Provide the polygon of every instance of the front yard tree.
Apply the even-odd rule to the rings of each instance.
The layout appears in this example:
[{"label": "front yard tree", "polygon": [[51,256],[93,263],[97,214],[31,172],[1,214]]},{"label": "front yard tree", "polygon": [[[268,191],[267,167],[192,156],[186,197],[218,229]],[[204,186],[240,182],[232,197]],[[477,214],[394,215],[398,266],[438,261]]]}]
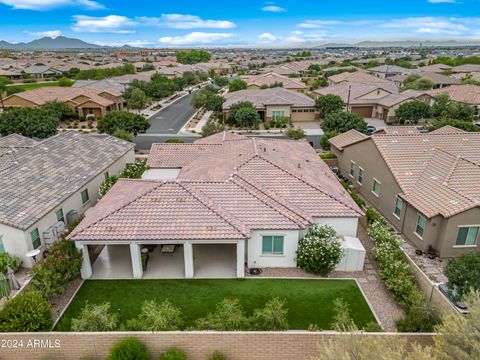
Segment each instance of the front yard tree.
[{"label": "front yard tree", "polygon": [[340,111],[344,108],[344,104],[342,99],[338,95],[328,94],[326,95],[322,95],[317,98],[315,102],[315,107],[321,114],[321,116],[325,118],[329,114],[335,112]]},{"label": "front yard tree", "polygon": [[258,124],[259,124],[260,120],[260,116],[255,108],[251,102],[246,101],[242,101],[232,105],[230,108],[230,119],[233,123],[239,127],[246,128],[253,127]]},{"label": "front yard tree", "polygon": [[286,136],[292,139],[297,140],[305,138],[306,134],[304,130],[301,128],[289,128],[285,133]]},{"label": "front yard tree", "polygon": [[46,138],[56,134],[58,125],[58,118],[54,115],[40,108],[24,108],[20,107],[11,109],[0,114],[0,134],[4,136],[14,133],[20,134],[27,137]]},{"label": "front yard tree", "polygon": [[432,115],[432,111],[430,106],[424,102],[417,100],[412,100],[414,101],[409,101],[400,105],[395,113],[399,120],[401,124],[408,122],[418,123],[420,119],[430,118]]},{"label": "front yard tree", "polygon": [[445,274],[448,278],[448,283],[450,288],[456,288],[460,296],[468,293],[470,289],[480,290],[480,253],[472,251],[461,256],[450,260],[445,268]]},{"label": "front yard tree", "polygon": [[354,113],[341,111],[336,111],[338,112],[329,113],[325,118],[321,126],[324,132],[336,131],[337,132],[342,133],[352,129],[356,130],[365,134],[367,130],[367,123],[361,117]]},{"label": "front yard tree", "polygon": [[56,117],[60,121],[70,120],[78,118],[78,114],[72,107],[61,101],[55,100],[47,102],[41,106],[42,109]]},{"label": "front yard tree", "polygon": [[144,91],[138,88],[134,88],[129,94],[129,96],[127,100],[127,104],[129,108],[134,109],[138,109],[139,111],[145,107],[147,103],[147,99],[146,95]]},{"label": "front yard tree", "polygon": [[335,229],[330,225],[322,225],[316,224],[311,227],[309,231],[302,240],[300,240],[297,251],[297,262],[298,266],[308,272],[325,276],[335,269],[336,266],[341,260],[343,253],[342,245],[336,234]]},{"label": "front yard tree", "polygon": [[233,92],[241,90],[247,89],[247,84],[244,80],[238,79],[233,79],[229,84],[229,92]]},{"label": "front yard tree", "polygon": [[138,132],[147,130],[150,126],[150,123],[141,115],[128,112],[124,111],[111,111],[105,115],[102,119],[98,121],[98,131],[102,133],[113,134],[117,129],[121,129],[136,135]]},{"label": "front yard tree", "polygon": [[206,62],[210,61],[212,55],[208,52],[203,50],[190,50],[192,51],[179,52],[176,56],[177,61],[182,64],[194,64],[199,63]]}]

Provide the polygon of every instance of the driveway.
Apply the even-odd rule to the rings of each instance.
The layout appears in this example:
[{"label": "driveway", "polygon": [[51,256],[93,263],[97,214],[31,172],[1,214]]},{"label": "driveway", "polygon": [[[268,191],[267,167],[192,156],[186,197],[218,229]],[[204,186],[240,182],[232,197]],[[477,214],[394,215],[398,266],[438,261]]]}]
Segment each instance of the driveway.
[{"label": "driveway", "polygon": [[145,132],[148,134],[177,134],[181,129],[194,114],[197,110],[190,105],[193,94],[189,94],[162,109],[150,118],[149,120],[151,124],[150,128]]}]

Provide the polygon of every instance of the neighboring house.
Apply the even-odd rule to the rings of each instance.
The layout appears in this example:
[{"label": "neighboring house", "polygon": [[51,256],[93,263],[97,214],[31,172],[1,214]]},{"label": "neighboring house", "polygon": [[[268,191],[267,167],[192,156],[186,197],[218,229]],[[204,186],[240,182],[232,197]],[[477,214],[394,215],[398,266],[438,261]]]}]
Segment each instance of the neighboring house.
[{"label": "neighboring house", "polygon": [[404,131],[397,127],[382,134],[375,134],[370,137],[352,130],[330,139],[331,151],[337,155],[341,175],[350,177],[353,186],[416,247],[424,251],[431,246],[444,258],[454,257],[470,251],[478,251],[477,244],[480,233],[480,193],[477,185],[480,180],[480,133],[470,133],[448,126],[429,133],[420,133],[410,127]]},{"label": "neighboring house", "polygon": [[451,71],[453,67],[448,65],[442,64],[431,64],[433,65],[422,66],[424,67],[419,67],[418,70],[424,72],[429,72],[438,73],[449,72]]},{"label": "neighboring house", "polygon": [[306,95],[298,92],[278,87],[261,90],[243,90],[225,94],[225,100],[222,106],[225,116],[228,116],[229,110],[232,105],[243,101],[247,101],[251,102],[259,113],[262,120],[268,121],[280,117],[289,117],[293,122],[304,121],[313,121],[317,118],[315,108],[315,103],[313,99]]},{"label": "neighboring house", "polygon": [[465,65],[461,65],[454,67],[451,69],[452,73],[461,74],[467,75],[467,74],[475,72],[480,72],[480,64],[463,64]]},{"label": "neighboring house", "polygon": [[329,94],[340,96],[345,104],[346,109],[364,118],[376,118],[386,120],[394,120],[396,116],[395,111],[402,103],[413,100],[421,100],[426,102],[430,102],[430,97],[423,92],[409,90],[399,93],[397,88],[392,82],[384,83],[370,83],[348,82],[343,82],[339,84],[319,89],[314,91],[316,97]]},{"label": "neighboring house", "polygon": [[401,67],[396,65],[382,65],[375,67],[367,69],[376,76],[380,78],[387,79],[393,77],[393,76],[409,74],[411,73],[411,70],[406,68]]},{"label": "neighboring house", "polygon": [[307,87],[302,81],[297,78],[291,78],[273,72],[269,72],[269,73],[251,76],[241,78],[246,81],[247,85],[247,89],[253,90],[257,89],[261,89],[263,87],[269,87],[275,84],[281,83],[283,88],[289,90],[294,90],[298,91],[307,89]]},{"label": "neighboring house", "polygon": [[114,90],[96,90],[88,88],[76,87],[43,87],[37,89],[16,93],[4,99],[4,104],[5,108],[18,107],[35,107],[43,105],[47,102],[57,100],[65,103],[75,109],[81,117],[92,115],[96,118],[101,118],[108,112],[112,110],[122,110],[124,101],[121,92]]},{"label": "neighboring house", "polygon": [[47,65],[32,65],[21,70],[25,73],[32,76],[33,78],[38,79],[50,78],[63,73],[61,70],[52,67]]},{"label": "neighboring house", "polygon": [[116,93],[123,93],[126,89],[126,85],[112,79],[104,79],[102,80],[76,80],[72,87],[75,88],[86,88],[95,90],[100,91],[108,91]]},{"label": "neighboring house", "polygon": [[[180,263],[180,277],[192,278],[207,268],[213,269],[214,277],[222,276],[220,263],[234,269],[228,277],[244,277],[245,263],[249,268],[276,267],[296,267],[296,253],[298,242],[313,223],[333,225],[339,235],[356,237],[358,220],[362,212],[337,180],[334,174],[307,142],[287,140],[252,138],[226,133],[220,133],[189,144],[153,144],[147,164],[150,169],[144,174],[147,179],[118,181],[68,237],[87,253],[91,246],[108,245],[110,255],[120,252],[122,247],[128,254],[127,261],[132,264],[132,270],[125,273],[127,277],[152,277],[151,273],[170,259],[161,256],[150,261],[146,271],[142,270],[140,253],[143,249],[155,246],[179,248],[180,257],[170,263],[172,268]],[[83,263],[82,276],[99,278],[87,257]],[[110,259],[109,267],[118,266],[124,269],[126,264]],[[164,267],[157,276],[168,276],[173,269]]]},{"label": "neighboring house", "polygon": [[0,223],[0,253],[5,252],[20,257],[25,267],[33,266],[32,259],[26,256],[27,251],[38,249],[42,252],[58,237],[58,233],[97,202],[99,186],[106,176],[117,174],[129,163],[134,163],[134,144],[109,136],[87,135],[72,131],[67,131],[41,141],[37,141],[15,134],[0,138]]},{"label": "neighboring house", "polygon": [[9,69],[5,70],[4,69],[0,69],[0,76],[9,78],[9,79],[13,80],[17,80],[23,78],[23,74],[19,71],[15,69],[13,70]]},{"label": "neighboring house", "polygon": [[463,85],[455,85],[440,89],[430,90],[426,92],[433,97],[439,94],[448,94],[451,101],[453,101],[470,105],[474,108],[475,113],[476,117],[480,115],[480,86],[476,85],[467,84]]},{"label": "neighboring house", "polygon": [[359,70],[354,72],[345,72],[328,77],[329,85],[335,85],[344,82],[349,82],[370,83],[379,83],[392,84],[392,82],[369,74],[363,71]]},{"label": "neighboring house", "polygon": [[[433,82],[433,89],[443,88],[448,86],[460,84],[460,81],[454,77],[444,75],[433,72],[426,72],[421,68],[422,71],[412,71],[411,75],[412,74],[417,74],[423,78],[427,79]],[[403,74],[405,75],[397,75],[390,78],[390,80],[394,82],[398,87],[404,86],[406,80],[409,75]]]}]

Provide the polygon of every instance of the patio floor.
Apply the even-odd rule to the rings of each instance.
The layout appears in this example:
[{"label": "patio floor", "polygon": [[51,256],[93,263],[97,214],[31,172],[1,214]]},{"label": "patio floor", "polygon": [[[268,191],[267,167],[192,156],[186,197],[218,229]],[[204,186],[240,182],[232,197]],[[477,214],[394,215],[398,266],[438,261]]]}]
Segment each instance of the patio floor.
[{"label": "patio floor", "polygon": [[[228,244],[198,244],[193,246],[194,268],[194,278],[236,278],[236,246]],[[128,245],[106,245],[92,267],[92,274],[91,279],[133,279],[133,274],[130,249]],[[182,245],[177,245],[174,253],[170,255],[162,254],[160,246],[155,247],[153,251],[149,253],[150,256],[146,270],[143,274],[143,279],[179,279],[185,277],[184,257]]]}]

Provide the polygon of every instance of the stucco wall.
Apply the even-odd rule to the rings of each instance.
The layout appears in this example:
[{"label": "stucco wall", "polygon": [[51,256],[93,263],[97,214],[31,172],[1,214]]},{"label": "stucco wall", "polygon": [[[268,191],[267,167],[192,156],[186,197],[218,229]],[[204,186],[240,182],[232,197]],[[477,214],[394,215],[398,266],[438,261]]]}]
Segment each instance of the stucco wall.
[{"label": "stucco wall", "polygon": [[358,225],[358,218],[314,218],[314,222],[317,224],[327,224],[332,225],[335,229],[338,235],[343,235],[347,236],[356,237]]},{"label": "stucco wall", "polygon": [[451,217],[444,221],[445,225],[443,226],[442,231],[439,235],[441,239],[441,243],[439,243],[437,249],[440,253],[442,257],[455,257],[467,252],[474,251],[478,251],[478,243],[480,240],[480,236],[478,234],[477,245],[473,246],[454,246],[457,238],[459,225],[480,226],[480,208],[477,207]]},{"label": "stucco wall", "polygon": [[[25,231],[23,231],[4,225],[0,225],[0,236],[3,236],[3,241],[6,251],[12,255],[20,257],[23,262],[23,266],[28,267],[33,266],[33,261],[25,256],[26,252],[33,249],[30,233],[36,228],[38,228],[42,244],[39,250],[45,250],[45,246],[43,236],[43,232],[45,231],[57,222],[55,212],[62,207],[65,218],[68,211],[73,209],[77,211],[79,215],[83,213],[89,208],[96,204],[98,200],[98,190],[100,185],[104,180],[104,174],[107,170],[109,175],[118,174],[124,168],[126,164],[134,162],[134,152],[133,149],[128,153],[102,171],[87,184],[55,207],[42,218]],[[88,189],[89,201],[86,205],[82,205],[81,193],[84,189]]]},{"label": "stucco wall", "polygon": [[276,106],[267,106],[266,109],[266,116],[267,118],[271,118],[272,116],[272,112],[275,111],[284,111],[284,115],[285,117],[289,117],[290,115],[290,106],[288,105],[280,105]]},{"label": "stucco wall", "polygon": [[[251,233],[251,237],[248,241],[248,267],[296,267],[296,251],[298,246],[299,234],[299,230],[253,230]],[[262,255],[262,236],[271,235],[284,236],[284,255]]]}]

